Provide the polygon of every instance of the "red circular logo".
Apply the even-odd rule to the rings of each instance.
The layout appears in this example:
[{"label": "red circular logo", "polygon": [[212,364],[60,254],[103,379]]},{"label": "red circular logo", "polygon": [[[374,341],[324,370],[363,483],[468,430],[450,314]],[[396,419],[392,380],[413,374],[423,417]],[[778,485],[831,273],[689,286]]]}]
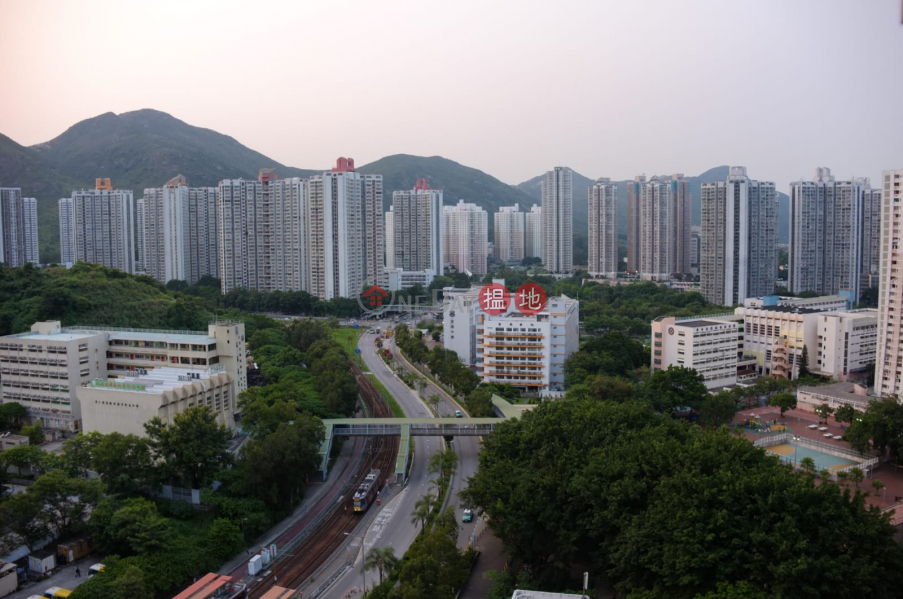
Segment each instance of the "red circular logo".
[{"label": "red circular logo", "polygon": [[515,307],[522,313],[526,315],[535,315],[543,310],[547,302],[547,296],[544,290],[540,285],[533,283],[527,283],[519,287],[515,295]]},{"label": "red circular logo", "polygon": [[671,326],[668,330],[669,335],[673,335],[675,331],[676,330],[672,327]]},{"label": "red circular logo", "polygon": [[479,295],[479,304],[482,310],[488,314],[493,315],[501,315],[508,311],[511,301],[511,296],[505,286],[497,283],[491,283],[482,288]]}]

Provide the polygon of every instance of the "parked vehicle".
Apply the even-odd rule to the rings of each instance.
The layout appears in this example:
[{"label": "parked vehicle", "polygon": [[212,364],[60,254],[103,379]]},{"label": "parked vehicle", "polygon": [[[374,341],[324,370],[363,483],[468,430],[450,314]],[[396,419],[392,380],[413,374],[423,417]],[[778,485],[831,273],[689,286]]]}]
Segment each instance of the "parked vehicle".
[{"label": "parked vehicle", "polygon": [[88,576],[90,577],[94,575],[104,571],[105,567],[103,563],[98,563],[91,566],[88,571]]},{"label": "parked vehicle", "polygon": [[43,598],[46,599],[67,599],[72,592],[71,590],[59,587],[52,587],[44,591]]}]

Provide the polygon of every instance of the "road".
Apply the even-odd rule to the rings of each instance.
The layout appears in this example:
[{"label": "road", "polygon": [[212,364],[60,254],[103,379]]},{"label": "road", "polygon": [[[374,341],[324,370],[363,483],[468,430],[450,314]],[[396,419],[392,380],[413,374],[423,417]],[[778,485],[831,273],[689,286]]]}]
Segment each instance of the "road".
[{"label": "road", "polygon": [[[385,504],[365,535],[351,539],[349,552],[358,552],[358,556],[352,567],[325,593],[319,596],[328,599],[342,599],[363,585],[370,588],[378,584],[378,573],[374,570],[361,574],[362,564],[361,555],[374,546],[394,548],[396,556],[401,557],[413,541],[419,531],[411,524],[411,515],[414,510],[414,503],[423,495],[431,491],[431,477],[426,468],[431,456],[444,447],[440,437],[412,437],[414,444],[414,458],[407,486],[403,488],[392,486],[389,496],[384,498]],[[432,417],[431,411],[409,387],[398,379],[377,353],[375,346],[376,335],[365,333],[359,340],[360,354],[368,368],[381,382],[409,417]],[[459,523],[463,510],[458,504],[457,492],[463,487],[462,479],[473,474],[479,449],[478,438],[460,438],[452,444],[459,456],[458,472],[452,482],[452,493],[448,505],[454,505]],[[458,542],[462,548],[466,545],[475,523],[464,524]],[[455,408],[450,405],[441,405],[442,414],[452,414]],[[334,556],[336,569],[340,566],[345,554]],[[389,322],[375,322],[368,325],[384,329]],[[431,384],[423,394],[440,393]]]}]

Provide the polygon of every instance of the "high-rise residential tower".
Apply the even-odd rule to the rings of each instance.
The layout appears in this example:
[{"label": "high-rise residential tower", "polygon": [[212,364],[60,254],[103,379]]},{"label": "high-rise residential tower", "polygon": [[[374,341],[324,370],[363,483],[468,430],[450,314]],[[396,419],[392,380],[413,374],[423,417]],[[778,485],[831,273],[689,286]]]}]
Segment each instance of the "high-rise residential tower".
[{"label": "high-rise residential tower", "polygon": [[445,246],[444,251],[446,262],[456,268],[457,272],[461,273],[468,271],[473,274],[485,274],[487,271],[488,213],[475,204],[469,203],[460,200],[455,206],[444,206],[444,230],[443,241]]},{"label": "high-rise residential tower", "polygon": [[118,269],[130,273],[135,272],[134,213],[134,202],[132,190],[113,190],[110,179],[96,179],[95,190],[78,190],[73,192],[71,197],[75,261],[84,261]]},{"label": "high-rise residential tower", "polygon": [[608,278],[616,278],[618,269],[618,192],[617,185],[613,183],[607,178],[600,178],[588,190],[588,258],[589,262],[588,269],[591,274],[604,276]]},{"label": "high-rise residential tower", "polygon": [[[219,272],[223,294],[240,287],[262,291],[299,291],[308,289],[307,236],[305,213],[308,196],[308,180],[299,178],[279,179],[272,169],[262,169],[257,180],[224,180],[219,183],[217,206],[219,259]],[[194,199],[200,211],[202,206],[209,206],[209,195],[198,192]]]},{"label": "high-rise residential tower", "polygon": [[139,259],[145,273],[163,282],[180,279],[194,285],[203,276],[218,276],[218,216],[216,208],[217,188],[207,187],[189,188],[186,178],[179,174],[160,188],[149,188],[144,190],[144,197],[139,199],[137,212],[139,251]]},{"label": "high-rise residential tower", "polygon": [[777,200],[774,182],[757,182],[748,178],[745,167],[731,167],[727,180],[703,184],[701,191],[701,251],[700,262],[701,290],[707,301],[727,306],[742,304],[745,298],[773,294],[777,270],[776,236],[777,232]]},{"label": "high-rise residential tower", "polygon": [[385,213],[385,220],[384,231],[386,243],[385,254],[385,261],[386,269],[395,269],[395,255],[394,220],[395,216],[394,211],[394,206],[390,206],[389,211]]},{"label": "high-rise residential tower", "polygon": [[494,257],[506,263],[522,263],[524,256],[525,228],[525,214],[519,210],[519,204],[513,206],[501,207],[494,215]]},{"label": "high-rise residential tower", "polygon": [[363,175],[355,171],[353,158],[339,158],[336,167],[331,171],[310,178],[309,200],[305,214],[307,233],[307,257],[310,275],[309,292],[326,301],[336,297],[356,297],[368,286],[375,284],[387,288],[384,261],[384,217],[382,211],[382,175]]},{"label": "high-rise residential tower", "polygon": [[[73,199],[69,198],[60,198],[58,202],[59,220],[60,250],[60,263],[69,267],[76,262],[76,255],[74,235],[75,235],[74,228]],[[139,232],[141,230],[139,221]]]},{"label": "high-rise residential tower", "polygon": [[21,188],[0,188],[0,262],[4,262],[12,266],[21,266],[28,262],[39,264],[38,249],[37,206],[35,198],[23,198]]},{"label": "high-rise residential tower", "polygon": [[533,257],[542,258],[542,208],[534,204],[525,216],[525,257]]},{"label": "high-rise residential tower", "polygon": [[871,272],[873,248],[866,249],[863,256],[863,241],[867,236],[871,246],[876,211],[873,205],[875,198],[870,189],[868,179],[854,179],[847,181],[836,181],[828,168],[818,168],[813,181],[798,181],[791,183],[789,274],[789,290],[794,293],[813,291],[823,295],[837,294],[840,290],[849,290],[857,300],[860,296],[863,266]]},{"label": "high-rise residential tower", "polygon": [[634,180],[628,182],[627,207],[628,212],[627,217],[627,271],[633,273],[638,272],[640,268],[640,220],[639,207],[642,189],[646,182],[646,175],[637,175]]},{"label": "high-rise residential tower", "polygon": [[444,261],[442,236],[443,202],[443,191],[430,189],[426,179],[419,179],[413,190],[397,191],[393,192],[393,238],[391,244],[394,254],[393,268],[400,268],[406,271],[421,271],[430,269],[437,275],[441,275]]},{"label": "high-rise residential tower", "polygon": [[[146,273],[146,232],[145,217],[146,213],[144,196],[136,199],[136,212],[137,245],[136,258],[136,272],[142,273]],[[60,219],[62,229],[62,207]],[[61,245],[62,243],[62,232],[61,233]]]},{"label": "high-rise residential tower", "polygon": [[862,230],[862,260],[860,269],[862,278],[860,285],[861,291],[879,286],[881,220],[882,200],[882,188],[871,188],[867,186],[863,193]]},{"label": "high-rise residential tower", "polygon": [[674,225],[671,182],[654,177],[640,185],[640,193],[637,209],[637,217],[639,221],[639,247],[638,270],[642,280],[668,280],[673,269]]},{"label": "high-rise residential tower", "polygon": [[875,378],[875,391],[879,396],[900,395],[903,391],[903,315],[900,310],[903,305],[903,287],[900,283],[903,278],[903,246],[898,242],[903,235],[903,169],[883,171],[883,183],[880,252],[878,330]]},{"label": "high-rise residential tower", "polygon": [[681,173],[672,175],[670,183],[671,188],[672,236],[673,249],[671,250],[672,260],[671,272],[686,274],[692,272],[691,263],[691,214],[692,198],[689,181]]},{"label": "high-rise residential tower", "polygon": [[573,270],[572,171],[566,167],[557,167],[547,172],[542,182],[542,211],[543,247],[542,256],[545,269],[552,273],[568,273]]}]

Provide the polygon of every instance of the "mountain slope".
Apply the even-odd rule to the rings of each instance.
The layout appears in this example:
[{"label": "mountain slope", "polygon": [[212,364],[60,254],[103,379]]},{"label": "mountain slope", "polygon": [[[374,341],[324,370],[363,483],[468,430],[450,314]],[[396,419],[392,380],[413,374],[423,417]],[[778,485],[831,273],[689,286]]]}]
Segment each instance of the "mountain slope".
[{"label": "mountain slope", "polygon": [[132,189],[138,196],[144,188],[160,186],[178,173],[184,174],[191,186],[212,186],[226,178],[256,178],[260,167],[273,166],[281,176],[309,176],[312,171],[291,168],[244,146],[233,138],[208,129],[193,126],[162,112],[147,109],[120,114],[107,113],[78,123],[56,138],[32,147],[48,163],[74,179],[93,182],[95,177],[111,177],[116,188]]},{"label": "mountain slope", "polygon": [[73,188],[82,187],[83,183],[66,176],[50,165],[33,149],[22,146],[6,136],[0,134],[0,187],[21,187],[25,197],[34,197],[38,199],[39,241],[41,262],[59,261],[59,240],[57,199],[70,195]]},{"label": "mountain slope", "polygon": [[523,211],[525,205],[529,209],[530,197],[522,191],[502,182],[486,173],[439,156],[424,157],[402,154],[385,157],[356,169],[364,174],[381,174],[383,179],[385,211],[392,204],[392,191],[413,189],[417,179],[425,178],[432,189],[443,189],[443,201],[445,205],[456,204],[459,199],[479,205],[489,213],[489,229],[493,230],[494,216],[500,206],[509,206],[519,202]]}]

